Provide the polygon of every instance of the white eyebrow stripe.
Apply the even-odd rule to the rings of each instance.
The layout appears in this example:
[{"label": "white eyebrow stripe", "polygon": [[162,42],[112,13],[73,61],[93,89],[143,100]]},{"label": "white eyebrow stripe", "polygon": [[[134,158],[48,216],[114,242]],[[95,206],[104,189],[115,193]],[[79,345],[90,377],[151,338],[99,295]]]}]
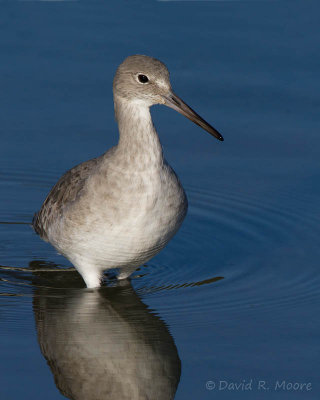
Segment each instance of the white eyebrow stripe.
[{"label": "white eyebrow stripe", "polygon": [[158,86],[163,88],[168,89],[169,87],[167,82],[163,80],[158,80],[157,83]]}]

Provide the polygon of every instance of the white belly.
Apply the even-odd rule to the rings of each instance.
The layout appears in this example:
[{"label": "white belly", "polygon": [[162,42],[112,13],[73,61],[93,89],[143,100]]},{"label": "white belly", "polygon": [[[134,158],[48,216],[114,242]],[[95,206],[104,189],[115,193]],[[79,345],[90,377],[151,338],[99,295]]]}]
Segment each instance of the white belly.
[{"label": "white belly", "polygon": [[[152,185],[145,185],[137,191],[137,182],[133,182],[130,187],[130,181],[117,193],[113,193],[113,197],[104,194],[103,187],[91,191],[91,198],[84,199],[83,213],[77,203],[77,215],[71,212],[65,219],[64,223],[53,229],[60,229],[60,234],[51,235],[59,238],[59,244],[50,240],[55,247],[79,268],[79,264],[93,266],[102,270],[113,268],[130,268],[134,269],[151,258],[161,250],[178,230],[186,214],[187,208],[187,199],[180,183],[168,165],[161,175],[156,179],[152,176]],[[146,175],[142,181],[150,182],[150,176]]]},{"label": "white belly", "polygon": [[133,213],[126,219],[125,224],[114,225],[112,226],[102,224],[100,231],[90,235],[86,252],[91,255],[90,258],[95,260],[95,264],[99,265],[104,269],[107,267],[112,268],[126,266],[138,266],[142,263],[147,261],[161,250],[168,242],[178,230],[184,218],[186,210],[182,204],[178,207],[174,208],[162,207],[160,204],[155,206],[153,210],[147,210],[142,206],[137,216]]}]

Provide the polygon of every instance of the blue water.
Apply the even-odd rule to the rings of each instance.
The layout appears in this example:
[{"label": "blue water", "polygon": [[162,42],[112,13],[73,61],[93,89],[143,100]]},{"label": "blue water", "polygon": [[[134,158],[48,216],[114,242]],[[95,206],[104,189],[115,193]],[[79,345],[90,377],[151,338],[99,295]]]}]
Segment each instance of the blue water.
[{"label": "blue water", "polygon": [[[320,187],[319,82],[319,2],[294,1],[206,1],[66,2],[17,1],[1,2],[0,31],[0,262],[0,399],[93,399],[112,398],[171,399],[201,399],[320,399],[319,371],[320,299],[319,282]],[[117,127],[113,117],[112,79],[117,66],[126,56],[137,53],[154,56],[167,64],[175,92],[224,135],[222,144],[178,114],[162,106],[153,107],[152,114],[167,158],[181,179],[189,199],[189,213],[180,231],[165,249],[136,273],[131,286],[117,287],[111,282],[98,293],[86,291],[76,272],[63,271],[72,265],[50,246],[39,239],[28,225],[50,189],[64,171],[81,162],[100,154],[117,142]],[[291,383],[306,384],[300,389],[293,389]]]}]

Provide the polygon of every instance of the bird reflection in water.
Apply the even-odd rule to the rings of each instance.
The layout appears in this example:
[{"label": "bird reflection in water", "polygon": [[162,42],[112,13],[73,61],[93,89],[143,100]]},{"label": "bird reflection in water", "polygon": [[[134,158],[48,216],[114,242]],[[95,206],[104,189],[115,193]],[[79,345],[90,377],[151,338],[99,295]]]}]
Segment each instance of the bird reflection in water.
[{"label": "bird reflection in water", "polygon": [[[165,323],[142,302],[128,281],[124,284],[92,290],[75,287],[75,273],[66,272],[62,273],[47,272],[34,275],[34,297],[33,306],[40,348],[53,373],[56,385],[62,394],[71,400],[100,400],[104,399],[131,400],[166,400],[173,399],[179,382],[181,367],[177,349]],[[68,284],[68,278],[72,276],[72,289],[43,287],[46,282]],[[61,274],[68,276],[61,279]],[[56,274],[57,280],[52,277]],[[51,278],[45,278],[49,274]]]}]

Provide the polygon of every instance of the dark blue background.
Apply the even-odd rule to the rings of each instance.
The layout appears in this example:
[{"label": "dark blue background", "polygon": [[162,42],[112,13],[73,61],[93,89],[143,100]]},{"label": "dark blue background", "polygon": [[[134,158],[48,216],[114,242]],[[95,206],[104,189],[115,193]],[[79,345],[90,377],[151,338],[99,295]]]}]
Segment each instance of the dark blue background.
[{"label": "dark blue background", "polygon": [[[0,3],[0,227],[0,264],[25,268],[34,258],[70,265],[49,246],[41,242],[26,225],[10,225],[2,222],[29,222],[50,188],[64,171],[79,163],[102,153],[117,141],[117,128],[113,115],[112,80],[116,68],[125,57],[132,54],[145,54],[158,58],[168,65],[174,91],[223,134],[226,142],[220,143],[173,111],[159,106],[153,108],[152,114],[168,160],[180,177],[189,197],[190,211],[181,231],[163,252],[150,262],[148,275],[134,282],[135,289],[158,286],[165,287],[200,281],[222,275],[224,279],[211,284],[142,294],[142,300],[156,311],[168,324],[177,346],[182,363],[182,375],[176,399],[243,399],[319,399],[319,379],[319,192],[319,93],[320,89],[319,18],[320,7],[318,1],[209,1],[57,2],[33,1]],[[10,281],[4,281],[0,306],[1,398],[8,400],[19,399],[62,399],[37,345],[32,312],[32,290]],[[268,380],[271,386],[277,380],[312,383],[312,390],[307,392],[256,391],[244,392],[205,390],[207,380],[248,381]]]}]

